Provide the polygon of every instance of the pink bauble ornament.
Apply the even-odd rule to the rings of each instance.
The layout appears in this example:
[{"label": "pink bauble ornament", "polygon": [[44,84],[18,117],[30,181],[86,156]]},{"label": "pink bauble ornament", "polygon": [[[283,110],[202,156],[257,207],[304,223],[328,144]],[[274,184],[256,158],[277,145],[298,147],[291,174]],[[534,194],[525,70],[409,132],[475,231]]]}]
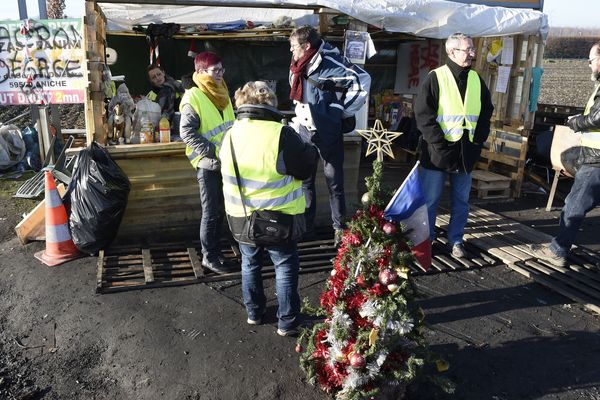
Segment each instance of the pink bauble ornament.
[{"label": "pink bauble ornament", "polygon": [[379,280],[382,284],[387,285],[394,283],[397,279],[397,277],[398,277],[396,272],[390,269],[383,269],[379,274]]},{"label": "pink bauble ornament", "polygon": [[357,285],[362,288],[366,287],[366,282],[364,276],[360,275],[358,275],[355,280]]},{"label": "pink bauble ornament", "polygon": [[359,353],[353,352],[349,357],[349,362],[352,367],[356,369],[359,369],[365,367],[366,363],[366,361],[364,357]]},{"label": "pink bauble ornament", "polygon": [[303,351],[303,347],[299,344],[298,343],[295,347],[295,352],[300,353]]},{"label": "pink bauble ornament", "polygon": [[383,226],[382,228],[384,232],[388,235],[392,236],[392,235],[396,234],[397,230],[397,228],[395,224],[390,222],[386,222]]}]

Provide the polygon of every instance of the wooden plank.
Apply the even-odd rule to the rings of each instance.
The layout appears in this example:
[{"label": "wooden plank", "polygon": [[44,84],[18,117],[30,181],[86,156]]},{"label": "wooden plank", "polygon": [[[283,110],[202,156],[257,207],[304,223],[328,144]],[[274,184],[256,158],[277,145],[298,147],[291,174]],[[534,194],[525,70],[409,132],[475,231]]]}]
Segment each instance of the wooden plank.
[{"label": "wooden plank", "polygon": [[[22,245],[24,245],[33,240],[45,240],[45,198],[33,208],[15,227],[15,231]],[[57,190],[62,199],[66,190],[64,184],[61,183],[57,185]]]},{"label": "wooden plank", "polygon": [[96,293],[99,293],[102,287],[103,278],[104,266],[104,262],[105,252],[102,248],[98,254],[97,273],[96,280]]},{"label": "wooden plank", "polygon": [[154,275],[152,265],[152,258],[151,253],[149,249],[142,249],[143,261],[143,266],[145,281],[146,283],[150,283],[154,282]]},{"label": "wooden plank", "polygon": [[585,308],[598,314],[600,314],[600,306],[597,305],[594,300],[563,284],[536,270],[524,267],[519,264],[511,264],[513,265],[508,265],[508,267],[554,291],[574,301],[581,303]]},{"label": "wooden plank", "polygon": [[196,249],[188,246],[187,250],[193,270],[196,278],[200,278],[204,276],[204,271]]}]

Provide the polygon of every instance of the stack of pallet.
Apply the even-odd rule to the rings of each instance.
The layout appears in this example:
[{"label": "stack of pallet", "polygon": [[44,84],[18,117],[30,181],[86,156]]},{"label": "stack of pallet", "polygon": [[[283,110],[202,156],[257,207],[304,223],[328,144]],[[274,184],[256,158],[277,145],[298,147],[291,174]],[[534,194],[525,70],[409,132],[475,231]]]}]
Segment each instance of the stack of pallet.
[{"label": "stack of pallet", "polygon": [[494,199],[506,199],[510,198],[511,190],[511,179],[502,175],[487,171],[479,170],[475,170],[472,174],[472,188],[476,193],[476,198],[485,200]]}]

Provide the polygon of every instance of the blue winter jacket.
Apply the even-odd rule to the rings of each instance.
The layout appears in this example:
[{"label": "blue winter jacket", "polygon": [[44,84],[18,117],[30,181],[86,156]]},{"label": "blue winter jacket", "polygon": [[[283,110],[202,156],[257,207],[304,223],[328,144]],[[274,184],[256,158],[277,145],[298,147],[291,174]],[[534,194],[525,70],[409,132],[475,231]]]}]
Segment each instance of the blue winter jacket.
[{"label": "blue winter jacket", "polygon": [[[364,70],[346,61],[338,49],[323,41],[318,52],[307,69],[307,77],[325,86],[321,88],[316,86],[305,80],[303,88],[303,101],[308,103],[316,130],[316,138],[315,142],[320,149],[325,151],[342,140],[341,119],[355,114],[367,100],[371,78]],[[345,93],[332,90],[334,86],[346,88]],[[290,85],[293,77],[290,73]]]}]

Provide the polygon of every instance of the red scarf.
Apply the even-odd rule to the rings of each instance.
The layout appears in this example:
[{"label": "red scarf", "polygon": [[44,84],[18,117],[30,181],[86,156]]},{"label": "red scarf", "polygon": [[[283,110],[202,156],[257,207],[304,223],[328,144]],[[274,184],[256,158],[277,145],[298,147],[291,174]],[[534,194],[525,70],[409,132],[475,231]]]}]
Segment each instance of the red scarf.
[{"label": "red scarf", "polygon": [[292,84],[290,94],[290,99],[293,100],[302,101],[303,93],[303,84],[306,73],[307,66],[318,50],[317,48],[312,48],[312,47],[305,51],[304,55],[297,61],[292,60],[290,67],[290,71],[293,73]]}]

